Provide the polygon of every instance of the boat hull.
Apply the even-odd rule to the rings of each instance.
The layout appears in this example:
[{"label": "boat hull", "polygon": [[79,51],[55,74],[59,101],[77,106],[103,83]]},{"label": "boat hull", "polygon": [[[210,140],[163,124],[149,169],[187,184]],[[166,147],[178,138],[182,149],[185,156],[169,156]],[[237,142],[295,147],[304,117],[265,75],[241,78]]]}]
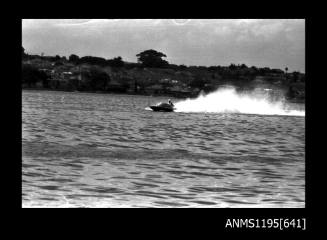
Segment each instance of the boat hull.
[{"label": "boat hull", "polygon": [[154,106],[150,106],[150,108],[154,111],[169,112],[173,112],[173,108],[171,107]]}]

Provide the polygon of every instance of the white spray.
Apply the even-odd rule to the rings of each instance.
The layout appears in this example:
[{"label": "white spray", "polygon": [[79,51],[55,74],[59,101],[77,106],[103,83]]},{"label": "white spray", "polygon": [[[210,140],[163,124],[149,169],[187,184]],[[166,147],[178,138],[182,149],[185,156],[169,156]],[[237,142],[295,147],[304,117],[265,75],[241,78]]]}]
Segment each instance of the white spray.
[{"label": "white spray", "polygon": [[207,95],[201,95],[195,99],[189,99],[175,103],[176,112],[197,112],[220,113],[239,113],[250,114],[273,115],[284,115],[301,116],[305,116],[305,111],[292,109],[286,102],[284,98],[279,99],[274,101],[270,98],[268,93],[264,94],[254,91],[243,93],[237,93],[234,87],[227,88],[221,88],[214,92]]}]

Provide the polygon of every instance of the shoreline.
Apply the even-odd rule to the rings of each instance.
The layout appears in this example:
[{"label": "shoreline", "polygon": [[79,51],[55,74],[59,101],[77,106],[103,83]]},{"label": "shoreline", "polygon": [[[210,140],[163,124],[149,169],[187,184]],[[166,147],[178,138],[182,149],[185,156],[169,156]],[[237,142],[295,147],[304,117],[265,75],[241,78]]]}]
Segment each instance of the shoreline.
[{"label": "shoreline", "polygon": [[[86,91],[70,90],[50,89],[51,88],[29,87],[31,88],[26,87],[22,87],[22,90],[26,90],[43,91],[51,91],[64,92],[68,92],[75,93],[73,92],[81,93],[85,93],[104,94],[125,95],[138,96],[157,97],[167,97],[179,99],[193,99],[198,98],[199,94],[195,96],[180,96],[165,94],[148,94],[144,93],[126,92],[118,92],[98,91]],[[301,104],[305,104],[305,99],[285,99],[289,102],[292,103]]]},{"label": "shoreline", "polygon": [[100,91],[87,91],[69,90],[54,89],[46,88],[42,88],[34,87],[36,88],[31,87],[31,88],[26,87],[22,87],[22,90],[44,91],[51,91],[64,92],[68,92],[75,93],[73,92],[81,93],[85,93],[104,94],[125,95],[138,96],[159,97],[169,97],[179,99],[195,98],[199,96],[198,95],[194,96],[189,96],[185,97],[181,96],[177,96],[172,94],[148,94],[144,93],[126,92],[118,92]]}]

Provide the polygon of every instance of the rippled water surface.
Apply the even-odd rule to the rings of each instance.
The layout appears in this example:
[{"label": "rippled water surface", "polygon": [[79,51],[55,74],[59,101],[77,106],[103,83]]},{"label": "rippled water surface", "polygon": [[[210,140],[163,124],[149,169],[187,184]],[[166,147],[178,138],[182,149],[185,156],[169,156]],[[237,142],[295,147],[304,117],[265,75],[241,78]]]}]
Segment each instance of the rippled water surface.
[{"label": "rippled water surface", "polygon": [[305,117],[297,116],[272,116],[229,113],[167,113],[147,111],[146,106],[168,99],[157,97],[66,92],[24,90],[22,105],[22,170],[23,178],[22,189],[23,207],[304,207],[305,201],[305,135]]}]

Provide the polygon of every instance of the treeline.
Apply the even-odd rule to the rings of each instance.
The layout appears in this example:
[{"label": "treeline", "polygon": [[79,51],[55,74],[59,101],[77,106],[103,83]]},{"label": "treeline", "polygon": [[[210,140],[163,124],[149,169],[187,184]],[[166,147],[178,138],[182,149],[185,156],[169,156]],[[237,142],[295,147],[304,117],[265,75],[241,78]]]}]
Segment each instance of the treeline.
[{"label": "treeline", "polygon": [[22,52],[23,66],[22,70],[23,74],[23,83],[29,86],[41,81],[45,87],[49,87],[49,76],[36,67],[28,64],[30,60],[39,59],[43,62],[51,62],[55,70],[61,67],[69,66],[90,65],[89,71],[85,72],[84,75],[86,80],[78,84],[78,81],[70,81],[72,88],[83,91],[99,91],[107,91],[111,80],[109,75],[103,70],[107,67],[111,67],[113,71],[122,74],[128,70],[133,71],[132,76],[127,80],[122,77],[118,78],[118,83],[115,87],[111,86],[111,88],[120,91],[133,88],[137,90],[137,86],[143,88],[150,86],[157,83],[153,78],[165,78],[161,71],[168,72],[167,77],[173,79],[180,80],[190,88],[210,91],[214,90],[217,83],[228,82],[232,84],[238,82],[246,85],[251,81],[255,79],[262,79],[268,82],[283,82],[285,85],[296,82],[305,83],[305,75],[299,72],[288,73],[287,66],[284,70],[278,69],[273,69],[266,67],[260,68],[253,66],[250,67],[244,64],[231,64],[228,66],[189,66],[172,64],[162,58],[168,57],[165,54],[152,49],[144,51],[136,55],[137,59],[136,63],[125,62],[120,56],[110,59],[106,59],[101,57],[89,56],[80,57],[76,54],[72,54],[68,57],[56,55],[56,56],[31,55],[26,53],[23,47]]},{"label": "treeline", "polygon": [[43,86],[46,87],[48,86],[48,82],[49,78],[47,74],[45,72],[41,71],[37,68],[34,66],[27,64],[22,64],[22,83],[25,84],[29,87],[36,86],[34,85],[38,82],[42,82]]},{"label": "treeline", "polygon": [[75,64],[86,64],[95,65],[103,67],[107,66],[114,67],[123,67],[124,63],[121,57],[116,57],[112,59],[107,59],[99,57],[89,56],[80,57],[74,54],[70,55],[68,59],[64,56],[62,57],[58,55],[54,56],[47,56],[31,55],[25,54],[23,51],[23,60],[27,60],[38,59],[54,62],[56,66],[63,65],[68,62]]},{"label": "treeline", "polygon": [[[241,79],[242,77],[267,76],[275,74],[287,74],[288,68],[285,68],[285,72],[280,69],[273,69],[266,67],[260,68],[253,66],[249,67],[244,64],[231,64],[228,66],[190,66],[171,64],[162,58],[167,56],[163,53],[151,49],[142,52],[136,55],[138,60],[138,63],[132,63],[124,62],[121,56],[119,56],[112,59],[106,59],[101,57],[87,56],[80,57],[72,53],[67,59],[65,56],[62,57],[58,55],[54,56],[27,55],[23,47],[23,60],[37,58],[54,62],[58,65],[68,62],[75,64],[85,64],[96,65],[102,67],[110,66],[111,67],[131,69],[132,68],[165,68],[172,69],[176,71],[183,71],[187,70],[192,72],[197,71],[204,71],[219,74],[221,77],[226,78]],[[302,75],[299,71],[295,71],[289,75],[294,75],[294,78],[298,78]]]},{"label": "treeline", "polygon": [[87,64],[96,65],[104,67],[106,66],[115,67],[123,67],[124,65],[124,63],[121,57],[116,57],[112,59],[107,59],[99,57],[88,56],[80,57],[74,54],[72,54],[71,56],[70,54],[68,61],[73,63],[76,64]]},{"label": "treeline", "polygon": [[96,66],[91,67],[88,71],[83,71],[83,77],[84,81],[80,81],[75,78],[70,79],[66,81],[64,85],[57,80],[53,81],[50,81],[50,75],[34,66],[30,64],[22,64],[22,82],[23,86],[26,86],[30,88],[36,87],[39,82],[43,89],[44,88],[56,89],[61,90],[67,90],[90,91],[108,91],[108,87],[111,80],[109,75],[102,69]]}]

